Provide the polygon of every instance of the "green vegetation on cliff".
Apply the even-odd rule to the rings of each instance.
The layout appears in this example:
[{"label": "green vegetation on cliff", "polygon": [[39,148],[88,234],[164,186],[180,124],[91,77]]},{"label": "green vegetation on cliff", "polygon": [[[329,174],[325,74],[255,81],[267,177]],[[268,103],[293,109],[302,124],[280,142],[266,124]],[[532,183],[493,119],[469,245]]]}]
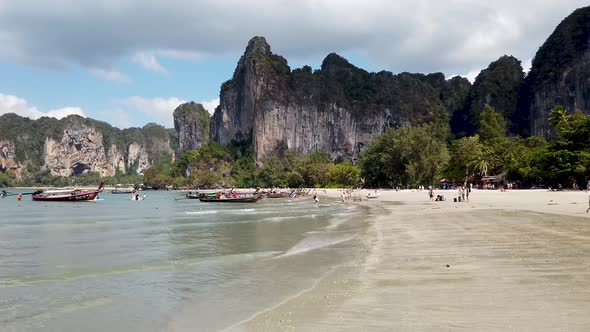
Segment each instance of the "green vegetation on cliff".
[{"label": "green vegetation on cliff", "polygon": [[[169,151],[178,144],[175,132],[153,123],[148,124],[141,128],[118,129],[105,122],[95,120],[74,115],[69,116],[60,120],[53,118],[44,117],[34,120],[10,113],[0,116],[0,139],[6,139],[14,143],[16,158],[22,164],[39,167],[43,165],[43,153],[46,139],[50,138],[59,142],[62,138],[66,128],[92,127],[98,130],[103,136],[103,146],[107,155],[111,145],[116,145],[119,150],[126,154],[127,148],[130,144],[135,143],[145,147],[149,156],[155,163],[173,159]],[[162,146],[162,142],[166,142],[166,146]]]}]

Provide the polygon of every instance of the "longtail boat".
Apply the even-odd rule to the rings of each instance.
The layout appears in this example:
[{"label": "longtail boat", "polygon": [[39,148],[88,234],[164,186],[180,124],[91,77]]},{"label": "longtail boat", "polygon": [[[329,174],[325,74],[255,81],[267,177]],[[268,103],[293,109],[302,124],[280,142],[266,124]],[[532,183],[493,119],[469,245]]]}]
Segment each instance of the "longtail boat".
[{"label": "longtail boat", "polygon": [[91,201],[97,199],[98,195],[102,190],[104,186],[104,182],[101,182],[99,186],[96,190],[73,189],[55,190],[48,190],[38,191],[32,194],[32,199],[35,201]]},{"label": "longtail boat", "polygon": [[115,189],[110,192],[113,194],[130,194],[135,192],[135,190],[133,189]]},{"label": "longtail boat", "polygon": [[269,198],[287,198],[291,197],[291,193],[287,192],[270,192],[272,193],[268,193],[267,196]]},{"label": "longtail boat", "polygon": [[231,203],[255,203],[259,201],[263,197],[260,195],[256,195],[254,196],[250,196],[228,197],[218,197],[202,196],[198,199],[202,202],[208,202]]}]

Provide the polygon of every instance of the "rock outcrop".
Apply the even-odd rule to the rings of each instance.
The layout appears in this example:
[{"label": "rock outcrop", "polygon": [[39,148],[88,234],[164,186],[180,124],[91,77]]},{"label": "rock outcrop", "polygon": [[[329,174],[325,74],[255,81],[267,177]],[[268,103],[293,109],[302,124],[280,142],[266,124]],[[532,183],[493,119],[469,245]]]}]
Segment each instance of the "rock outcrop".
[{"label": "rock outcrop", "polygon": [[474,134],[479,127],[479,116],[486,103],[492,107],[506,119],[513,132],[518,132],[518,126],[523,124],[518,119],[517,111],[518,107],[519,94],[523,85],[525,75],[520,61],[514,57],[505,55],[493,62],[477,76],[474,83],[469,90],[465,103],[462,109],[455,113],[451,121],[451,125],[454,133],[462,133],[470,135]]},{"label": "rock outcrop", "polygon": [[107,159],[103,143],[102,133],[93,128],[84,126],[80,127],[70,126],[64,130],[62,139],[59,142],[51,138],[46,139],[44,150],[44,167],[50,170],[52,175],[61,176],[78,176],[90,172],[96,172],[103,176],[113,176],[116,170],[113,166],[117,164],[116,160],[110,161]]},{"label": "rock outcrop", "polygon": [[550,137],[551,134],[547,120],[552,109],[558,105],[564,105],[568,111],[572,112],[577,109],[581,110],[586,114],[590,113],[590,7],[584,7],[575,11],[561,22],[535,55],[530,72],[527,77],[520,110],[522,118],[529,121],[530,127],[530,134]]},{"label": "rock outcrop", "polygon": [[147,170],[151,165],[149,158],[149,156],[144,147],[136,143],[131,143],[128,148],[128,155],[127,168],[134,171],[138,174],[143,174],[145,170]]},{"label": "rock outcrop", "polygon": [[128,174],[141,174],[154,163],[173,161],[175,154],[176,139],[174,130],[150,123],[142,128],[132,128],[121,130],[102,122],[77,116],[72,116],[59,120],[51,118],[32,120],[12,114],[0,115],[0,172],[13,171],[18,178],[29,170],[49,170],[53,176],[77,176],[93,171],[104,177],[113,176],[118,171]]},{"label": "rock outcrop", "polygon": [[13,142],[6,140],[0,140],[0,172],[6,172],[10,171],[13,172],[17,179],[21,177],[22,170],[22,166],[16,159],[15,148]]},{"label": "rock outcrop", "polygon": [[244,140],[253,142],[255,158],[259,164],[266,156],[280,149],[289,149],[304,153],[319,150],[325,151],[334,159],[355,160],[364,146],[387,129],[410,123],[418,123],[446,116],[445,112],[453,112],[441,99],[443,88],[450,96],[459,84],[449,84],[442,74],[427,75],[404,73],[394,75],[389,72],[369,73],[352,65],[345,59],[333,53],[326,57],[320,70],[314,72],[307,66],[291,71],[284,58],[273,53],[263,37],[254,37],[248,44],[246,51],[239,61],[232,79],[221,85],[220,104],[213,116],[211,124],[211,139],[221,144]]},{"label": "rock outcrop", "polygon": [[206,109],[200,104],[191,102],[180,105],[173,111],[174,122],[174,127],[177,133],[178,139],[178,153],[182,154],[188,150],[194,150],[209,142],[210,126],[210,115]]}]

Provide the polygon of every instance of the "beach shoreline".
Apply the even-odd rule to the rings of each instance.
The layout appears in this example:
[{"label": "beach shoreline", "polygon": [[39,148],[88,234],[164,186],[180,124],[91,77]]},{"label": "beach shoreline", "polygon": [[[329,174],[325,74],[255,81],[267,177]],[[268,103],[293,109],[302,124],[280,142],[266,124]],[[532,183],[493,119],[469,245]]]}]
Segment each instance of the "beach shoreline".
[{"label": "beach shoreline", "polygon": [[[585,212],[588,207],[588,194],[582,191],[552,192],[545,190],[519,190],[511,191],[473,190],[470,202],[453,202],[457,190],[436,190],[435,194],[445,194],[446,202],[429,201],[427,190],[419,191],[403,190],[399,191],[379,190],[380,198],[359,203],[369,206],[370,225],[358,248],[358,256],[348,264],[340,266],[320,279],[314,287],[258,315],[241,325],[241,329],[250,331],[291,330],[303,331],[422,330],[582,330],[590,324],[590,319],[583,313],[590,311],[590,254],[590,218]],[[338,199],[343,191],[336,189],[320,189],[322,196]],[[369,191],[360,190],[360,196],[364,198]],[[348,200],[343,204],[359,204]]]}]

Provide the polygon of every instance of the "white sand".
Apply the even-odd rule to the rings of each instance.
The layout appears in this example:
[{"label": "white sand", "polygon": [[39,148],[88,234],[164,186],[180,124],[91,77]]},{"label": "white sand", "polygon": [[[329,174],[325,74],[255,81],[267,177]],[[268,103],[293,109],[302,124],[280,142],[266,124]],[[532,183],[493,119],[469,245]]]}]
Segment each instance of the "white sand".
[{"label": "white sand", "polygon": [[[314,288],[283,304],[259,315],[244,325],[245,329],[259,331],[452,331],[590,331],[590,216],[585,213],[588,206],[588,194],[583,192],[515,191],[503,192],[473,190],[469,202],[453,203],[457,191],[435,191],[448,199],[443,202],[430,202],[427,191],[380,191],[380,199],[361,202],[369,206],[371,226],[357,255],[350,264],[341,267],[321,280]],[[328,190],[325,195],[339,197],[339,190]]]}]

